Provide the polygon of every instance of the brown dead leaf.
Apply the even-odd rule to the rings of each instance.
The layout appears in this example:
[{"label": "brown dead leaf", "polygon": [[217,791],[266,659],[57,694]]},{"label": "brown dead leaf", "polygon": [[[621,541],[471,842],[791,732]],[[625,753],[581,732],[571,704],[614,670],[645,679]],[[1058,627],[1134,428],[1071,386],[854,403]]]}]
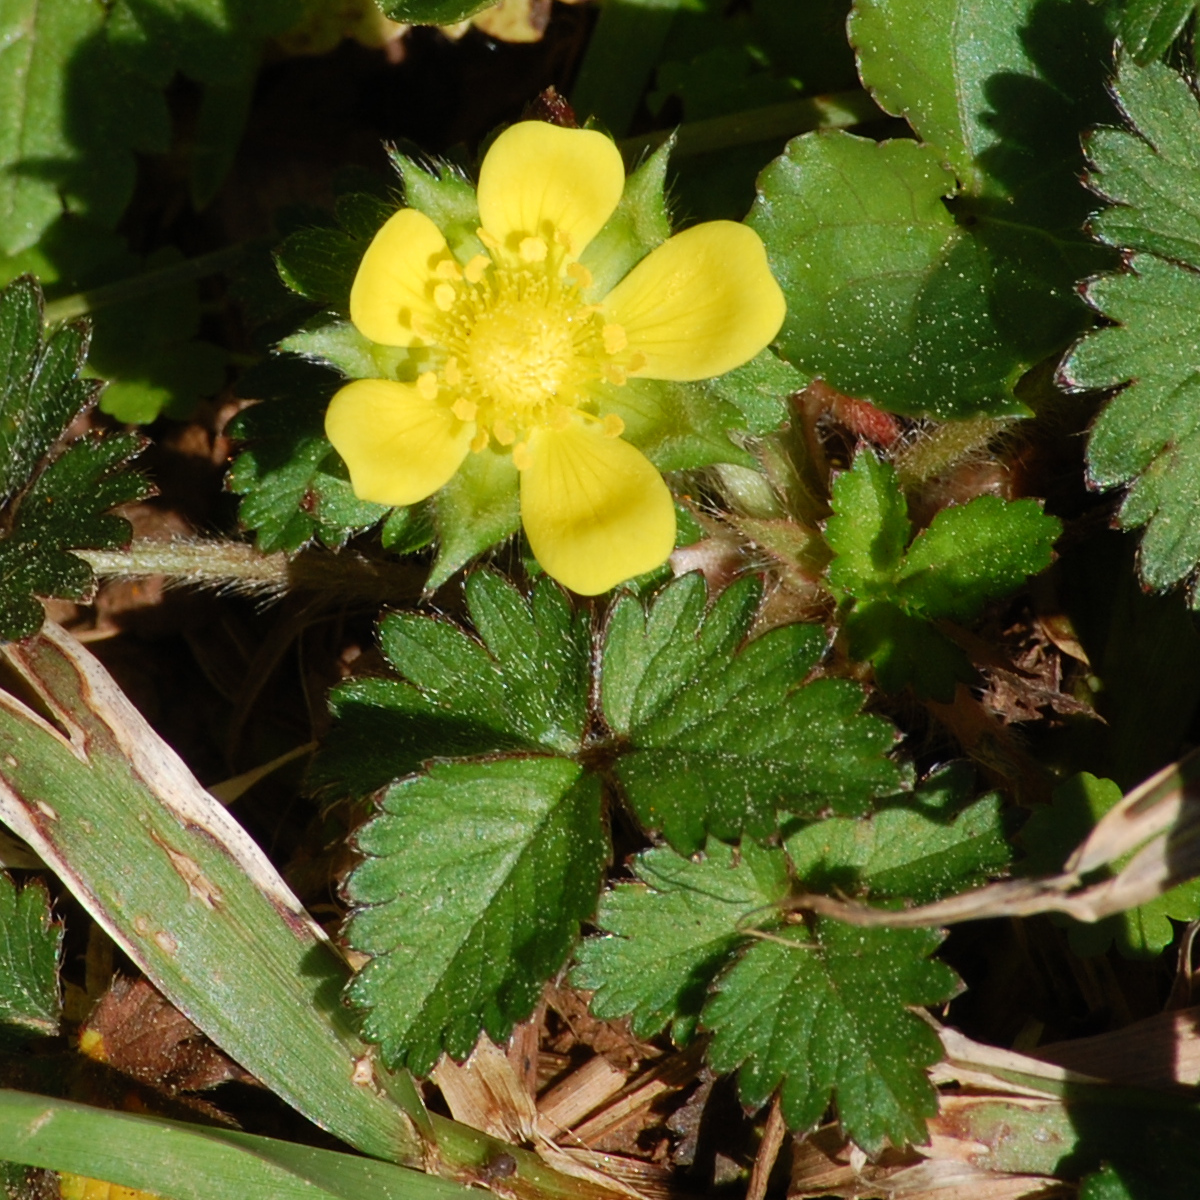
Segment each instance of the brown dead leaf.
[{"label": "brown dead leaf", "polygon": [[89,1057],[168,1095],[208,1089],[228,1081],[255,1082],[242,1069],[220,1052],[188,1019],[145,980],[119,977],[115,977],[79,1033],[80,1050]]}]

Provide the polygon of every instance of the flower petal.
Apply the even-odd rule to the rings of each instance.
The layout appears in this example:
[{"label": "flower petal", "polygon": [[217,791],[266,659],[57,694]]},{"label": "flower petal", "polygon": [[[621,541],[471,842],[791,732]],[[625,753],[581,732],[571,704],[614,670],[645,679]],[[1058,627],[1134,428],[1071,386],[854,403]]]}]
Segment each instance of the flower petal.
[{"label": "flower petal", "polygon": [[354,492],[359,499],[387,505],[408,505],[427,498],[449,481],[465,458],[475,429],[474,422],[460,422],[444,404],[421,397],[413,385],[388,380],[364,379],[349,383],[335,394],[326,413],[325,433],[348,467]]},{"label": "flower petal", "polygon": [[619,203],[625,184],[624,161],[611,138],[594,130],[566,129],[537,120],[515,123],[498,136],[485,156],[479,173],[478,200],[482,228],[513,253],[525,237],[540,237],[551,247],[558,232],[569,237],[568,257],[576,258],[607,221]]},{"label": "flower petal", "polygon": [[771,273],[761,238],[747,226],[729,220],[701,223],[670,238],[637,264],[602,302],[605,318],[625,328],[629,351],[645,355],[645,363],[629,374],[660,380],[691,381],[718,376],[748,361],[769,344],[781,327],[786,309],[783,293]]},{"label": "flower petal", "polygon": [[521,473],[521,517],[533,554],[546,572],[569,588],[583,595],[597,595],[625,580],[662,565],[674,547],[676,528],[673,500],[659,472],[640,451],[620,438],[607,436],[596,422],[573,421],[564,431],[542,426],[532,432],[528,442],[529,461]]},{"label": "flower petal", "polygon": [[436,282],[434,268],[439,260],[451,257],[443,234],[429,217],[415,209],[405,208],[394,214],[377,232],[360,263],[350,294],[350,314],[352,323],[368,340],[385,345],[407,347],[421,336],[416,329],[431,326],[442,316],[431,299]]}]

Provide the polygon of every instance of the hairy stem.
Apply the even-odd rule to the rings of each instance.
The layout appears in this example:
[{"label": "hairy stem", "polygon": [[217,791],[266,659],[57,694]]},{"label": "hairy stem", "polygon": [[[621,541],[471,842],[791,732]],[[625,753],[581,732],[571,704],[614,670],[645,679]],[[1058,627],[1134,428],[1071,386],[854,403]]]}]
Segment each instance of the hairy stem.
[{"label": "hairy stem", "polygon": [[[794,100],[680,125],[675,132],[674,160],[751,143],[789,137],[819,128],[846,128],[886,116],[863,89],[845,91]],[[657,147],[671,136],[671,131],[663,130],[620,141],[620,148],[631,158]]]},{"label": "hairy stem", "polygon": [[213,252],[129,277],[94,289],[69,295],[46,303],[44,310],[45,322],[52,324],[91,314],[101,309],[150,295],[227,270],[241,261],[247,250],[245,243],[239,243]]},{"label": "hairy stem", "polygon": [[355,553],[308,549],[291,558],[283,553],[263,554],[247,543],[204,539],[178,538],[167,540],[136,540],[128,549],[112,551],[82,550],[77,552],[101,577],[134,578],[162,574],[174,583],[270,596],[296,589],[328,594],[333,599],[367,601],[378,603],[416,598],[422,589],[428,569],[411,563],[373,561]]}]

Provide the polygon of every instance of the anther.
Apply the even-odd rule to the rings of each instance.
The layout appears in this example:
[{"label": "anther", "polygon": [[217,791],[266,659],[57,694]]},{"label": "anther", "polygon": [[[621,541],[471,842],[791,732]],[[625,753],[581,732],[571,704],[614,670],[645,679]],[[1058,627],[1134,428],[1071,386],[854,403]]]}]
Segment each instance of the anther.
[{"label": "anther", "polygon": [[492,433],[498,443],[503,446],[508,446],[513,444],[516,439],[516,433],[502,420],[495,420],[492,426]]},{"label": "anther", "polygon": [[540,237],[526,237],[519,242],[518,252],[522,260],[529,263],[535,263],[544,261],[548,253],[548,247],[545,241]]},{"label": "anther", "polygon": [[646,366],[647,360],[646,355],[640,352],[636,352],[630,356],[627,364],[627,368],[630,373],[637,372]]},{"label": "anther", "polygon": [[566,269],[566,274],[576,285],[581,291],[585,291],[592,286],[594,279],[591,272],[579,262],[571,262]]},{"label": "anther", "polygon": [[490,250],[495,251],[501,249],[501,244],[496,238],[481,227],[476,229],[476,235],[481,243]]},{"label": "anther", "polygon": [[456,387],[462,382],[462,374],[457,357],[451,356],[447,360],[443,369],[443,376],[446,384],[451,387]]},{"label": "anther", "polygon": [[601,423],[604,435],[611,438],[619,437],[624,432],[625,424],[623,420],[615,413],[610,413],[605,415]]},{"label": "anther", "polygon": [[528,469],[532,464],[532,457],[527,444],[523,442],[514,445],[512,452],[512,460],[515,467],[521,471]]},{"label": "anther", "polygon": [[617,385],[624,385],[627,381],[628,376],[625,368],[615,363],[605,363],[603,370],[604,377],[610,382]]},{"label": "anther", "polygon": [[478,407],[476,403],[464,397],[459,397],[452,406],[452,411],[456,417],[465,422],[473,421],[477,415]]},{"label": "anther", "polygon": [[434,273],[437,278],[442,279],[455,281],[462,277],[462,272],[457,263],[453,258],[447,258],[442,260],[438,263]]},{"label": "anther", "polygon": [[573,253],[573,239],[570,233],[563,229],[559,228],[554,231],[554,239],[556,243],[564,248],[568,254]]},{"label": "anther", "polygon": [[429,400],[436,399],[439,389],[437,377],[434,372],[430,371],[422,374],[418,377],[416,385],[418,394],[424,399]]},{"label": "anther", "polygon": [[570,427],[572,410],[563,405],[556,405],[551,409],[547,423],[554,432],[564,432]]},{"label": "anther", "polygon": [[491,263],[491,259],[486,255],[481,254],[473,257],[467,264],[464,270],[464,275],[467,281],[472,284],[477,284],[483,277]]},{"label": "anther", "polygon": [[436,307],[443,312],[449,312],[453,306],[458,292],[451,282],[440,282],[434,287],[433,298]]},{"label": "anther", "polygon": [[625,330],[621,325],[614,323],[605,323],[602,333],[604,349],[609,354],[617,354],[628,346],[628,338]]},{"label": "anther", "polygon": [[489,443],[489,435],[486,429],[479,429],[469,445],[472,452],[478,453],[486,449]]}]

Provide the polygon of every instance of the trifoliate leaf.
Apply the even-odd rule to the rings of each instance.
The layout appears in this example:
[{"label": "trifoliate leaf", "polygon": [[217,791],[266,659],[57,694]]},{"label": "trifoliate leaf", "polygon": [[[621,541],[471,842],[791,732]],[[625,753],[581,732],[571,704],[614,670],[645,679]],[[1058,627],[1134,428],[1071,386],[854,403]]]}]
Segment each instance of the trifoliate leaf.
[{"label": "trifoliate leaf", "polygon": [[1012,854],[1004,835],[1000,796],[993,792],[970,802],[973,771],[963,763],[943,769],[910,793],[863,820],[831,818],[804,824],[787,834],[784,844],[795,872],[806,890],[847,895],[865,894],[876,900],[892,899],[921,904],[974,887],[1007,868]]},{"label": "trifoliate leaf", "polygon": [[30,883],[19,890],[7,874],[0,873],[0,1041],[10,1040],[14,1035],[57,1034],[60,1016],[58,969],[63,930],[61,925],[52,921],[48,893],[39,883]]},{"label": "trifoliate leaf", "polygon": [[350,945],[374,956],[351,984],[351,1000],[367,1009],[363,1028],[367,1037],[382,1044],[385,1061],[427,1074],[443,1050],[461,1059],[471,1052],[481,1028],[499,1043],[533,1010],[546,979],[559,969],[578,935],[580,922],[592,915],[608,848],[601,827],[600,782],[572,761],[544,757],[436,765],[429,774],[398,784],[384,798],[384,813],[359,832],[358,845],[369,857],[351,875],[346,891],[358,908],[347,927]]},{"label": "trifoliate leaf", "polygon": [[1132,484],[1119,515],[1123,528],[1146,526],[1138,565],[1145,585],[1163,589],[1191,576],[1200,560],[1199,488],[1200,432],[1195,415],[1200,394],[1193,365],[1200,350],[1200,338],[1194,318],[1200,299],[1200,277],[1193,268],[1200,266],[1200,228],[1194,200],[1200,181],[1200,111],[1187,83],[1160,63],[1142,69],[1125,60],[1115,90],[1132,128],[1099,132],[1088,148],[1096,165],[1094,185],[1121,205],[1096,219],[1097,233],[1110,242],[1151,252],[1130,256],[1125,274],[1102,276],[1087,286],[1087,300],[1112,323],[1089,334],[1077,345],[1061,371],[1065,381],[1076,388],[1097,389],[1128,385],[1110,400],[1094,425],[1088,448],[1089,475],[1096,486],[1110,488]]},{"label": "trifoliate leaf", "polygon": [[387,615],[380,624],[381,648],[405,680],[365,679],[351,681],[335,689],[330,702],[339,720],[313,770],[316,783],[339,786],[352,794],[365,794],[416,769],[427,759],[477,755],[514,750],[573,755],[582,747],[588,694],[590,641],[585,613],[574,613],[564,592],[546,578],[538,582],[528,600],[498,574],[478,569],[466,581],[467,608],[481,641],[449,621],[411,613]]},{"label": "trifoliate leaf", "polygon": [[826,539],[836,556],[829,569],[830,584],[855,602],[845,622],[852,655],[874,664],[879,684],[889,691],[911,684],[921,694],[949,701],[957,681],[971,679],[969,664],[962,652],[928,622],[941,619],[968,620],[976,617],[988,601],[1006,594],[1049,565],[1061,525],[1031,500],[1006,501],[994,496],[979,496],[966,504],[946,508],[905,548],[910,529],[904,497],[893,467],[865,448],[833,485],[831,503],[834,511],[826,526]]},{"label": "trifoliate leaf", "polygon": [[613,607],[604,640],[601,696],[606,721],[627,747],[614,766],[615,775],[644,826],[659,830],[680,853],[695,853],[708,834],[734,841],[745,833],[764,837],[774,831],[777,811],[804,813],[830,807],[844,813],[862,813],[872,798],[897,787],[900,770],[885,756],[895,737],[887,722],[860,713],[863,691],[849,681],[825,679],[804,685],[804,678],[826,650],[825,636],[821,628],[797,624],[774,630],[741,648],[760,597],[759,582],[748,578],[728,588],[707,613],[704,579],[692,574],[666,586],[647,611],[633,596],[623,596]]},{"label": "trifoliate leaf", "polygon": [[85,437],[58,448],[70,423],[96,400],[97,385],[78,377],[87,352],[87,328],[68,324],[43,341],[41,293],[33,279],[22,277],[0,292],[0,503],[0,639],[25,637],[40,628],[44,614],[37,595],[85,600],[95,584],[90,566],[70,550],[111,549],[126,544],[132,534],[128,521],[108,513],[114,506],[144,497],[149,489],[144,479],[124,469],[143,444],[138,436]]},{"label": "trifoliate leaf", "polygon": [[925,1119],[937,1112],[937,1097],[924,1071],[942,1056],[937,1034],[907,1007],[945,1002],[960,989],[952,969],[929,958],[943,937],[938,931],[860,928],[818,916],[807,926],[790,926],[749,945],[740,960],[718,981],[716,993],[702,1010],[701,1025],[714,1033],[708,1056],[714,1069],[722,1073],[739,1068],[738,1087],[743,1104],[757,1109],[779,1088],[782,1114],[791,1128],[803,1131],[816,1125],[833,1098],[845,1133],[868,1153],[878,1152],[886,1138],[896,1145],[927,1141]]},{"label": "trifoliate leaf", "polygon": [[667,849],[653,849],[638,856],[631,865],[639,882],[618,885],[603,896],[595,923],[605,936],[587,939],[580,947],[572,980],[578,986],[594,990],[591,1010],[602,1019],[629,1016],[635,1036],[650,1039],[670,1023],[672,1037],[678,1045],[690,1040],[711,982],[750,930],[779,920],[778,905],[789,889],[786,859],[780,850],[765,850],[748,841],[737,851],[722,842],[709,840],[702,859],[687,859]]},{"label": "trifoliate leaf", "polygon": [[[1028,855],[1022,867],[1028,874],[1053,874],[1061,870],[1067,857],[1088,836],[1098,821],[1122,799],[1121,789],[1115,782],[1082,772],[1055,789],[1051,805],[1037,808],[1021,831],[1020,840]],[[1068,928],[1071,948],[1082,957],[1104,954],[1114,942],[1125,958],[1153,958],[1175,937],[1171,921],[1189,922],[1200,916],[1200,881],[1192,880],[1159,896],[1145,905],[1087,924],[1056,914],[1052,919]],[[1100,878],[1111,876],[1133,857],[1132,852],[1105,869]]]}]

